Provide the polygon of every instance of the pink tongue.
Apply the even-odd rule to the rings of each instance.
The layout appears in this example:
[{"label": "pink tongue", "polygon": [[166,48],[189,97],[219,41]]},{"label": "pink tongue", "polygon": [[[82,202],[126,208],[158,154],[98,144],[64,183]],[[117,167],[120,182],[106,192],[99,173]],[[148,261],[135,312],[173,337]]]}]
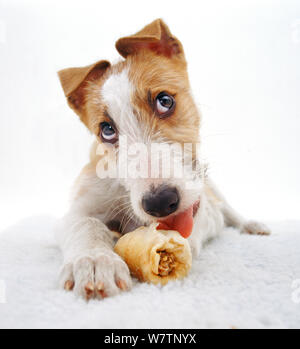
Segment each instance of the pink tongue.
[{"label": "pink tongue", "polygon": [[193,205],[190,207],[185,211],[171,217],[163,220],[164,221],[158,221],[159,223],[157,229],[166,230],[173,230],[177,231],[185,238],[189,237],[192,231],[193,227]]}]

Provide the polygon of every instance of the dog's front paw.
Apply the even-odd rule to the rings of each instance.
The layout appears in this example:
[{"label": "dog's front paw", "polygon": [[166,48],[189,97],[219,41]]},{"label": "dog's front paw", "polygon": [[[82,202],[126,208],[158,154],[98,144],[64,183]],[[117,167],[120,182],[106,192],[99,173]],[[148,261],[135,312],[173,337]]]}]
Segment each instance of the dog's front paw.
[{"label": "dog's front paw", "polygon": [[272,232],[271,231],[265,224],[259,222],[253,221],[247,221],[242,227],[241,232],[244,233],[258,235],[268,235]]},{"label": "dog's front paw", "polygon": [[87,300],[94,298],[102,299],[103,298],[116,295],[122,291],[130,290],[132,286],[132,282],[127,264],[117,255],[112,252],[107,253],[99,253],[96,257],[86,256],[82,256],[74,260],[74,262],[66,263],[63,267],[60,274],[59,281],[61,287],[68,291],[73,290],[77,296],[83,297]]}]

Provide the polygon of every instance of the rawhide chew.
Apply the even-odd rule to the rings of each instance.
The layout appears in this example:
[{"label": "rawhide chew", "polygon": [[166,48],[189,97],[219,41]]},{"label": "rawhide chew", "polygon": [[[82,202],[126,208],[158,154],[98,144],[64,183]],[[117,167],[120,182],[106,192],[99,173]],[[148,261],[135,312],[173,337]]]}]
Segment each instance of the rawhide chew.
[{"label": "rawhide chew", "polygon": [[154,223],[147,227],[143,226],[132,232],[126,234],[119,239],[115,246],[115,252],[122,257],[127,264],[132,274],[137,277],[140,281],[150,282],[156,284],[160,283],[164,285],[171,280],[180,279],[186,276],[191,268],[192,258],[190,247],[188,241],[175,231],[169,230],[157,230],[158,223]]}]

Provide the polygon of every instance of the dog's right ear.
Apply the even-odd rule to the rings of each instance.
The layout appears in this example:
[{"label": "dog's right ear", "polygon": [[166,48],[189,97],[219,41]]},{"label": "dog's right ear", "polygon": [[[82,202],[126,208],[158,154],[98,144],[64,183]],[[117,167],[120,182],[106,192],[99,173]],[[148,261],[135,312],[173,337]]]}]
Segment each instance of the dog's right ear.
[{"label": "dog's right ear", "polygon": [[77,67],[64,69],[59,71],[58,74],[64,93],[67,99],[69,105],[80,117],[83,122],[84,116],[86,97],[87,91],[86,87],[88,86],[89,82],[94,81],[101,78],[105,72],[110,66],[110,62],[103,60],[91,65],[83,67]]}]

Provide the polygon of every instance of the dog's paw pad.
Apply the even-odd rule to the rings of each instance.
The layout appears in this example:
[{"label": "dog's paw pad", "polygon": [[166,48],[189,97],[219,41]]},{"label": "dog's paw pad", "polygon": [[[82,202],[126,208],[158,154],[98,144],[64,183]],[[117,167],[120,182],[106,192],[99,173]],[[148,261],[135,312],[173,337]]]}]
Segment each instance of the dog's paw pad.
[{"label": "dog's paw pad", "polygon": [[120,279],[116,281],[117,286],[122,290],[124,291],[128,290],[128,287],[125,281],[121,279]]},{"label": "dog's paw pad", "polygon": [[271,231],[265,224],[254,221],[250,221],[243,225],[241,232],[243,233],[255,235],[270,235],[271,233]]},{"label": "dog's paw pad", "polygon": [[104,289],[104,283],[100,281],[100,282],[97,283],[96,288],[97,295],[101,297],[99,298],[106,298],[108,296]]},{"label": "dog's paw pad", "polygon": [[74,286],[74,281],[68,280],[67,281],[66,280],[64,284],[64,288],[66,291],[70,291],[73,290]]},{"label": "dog's paw pad", "polygon": [[88,282],[85,286],[84,288],[85,292],[85,298],[88,300],[94,297],[94,291],[95,293],[94,284],[92,282]]}]

